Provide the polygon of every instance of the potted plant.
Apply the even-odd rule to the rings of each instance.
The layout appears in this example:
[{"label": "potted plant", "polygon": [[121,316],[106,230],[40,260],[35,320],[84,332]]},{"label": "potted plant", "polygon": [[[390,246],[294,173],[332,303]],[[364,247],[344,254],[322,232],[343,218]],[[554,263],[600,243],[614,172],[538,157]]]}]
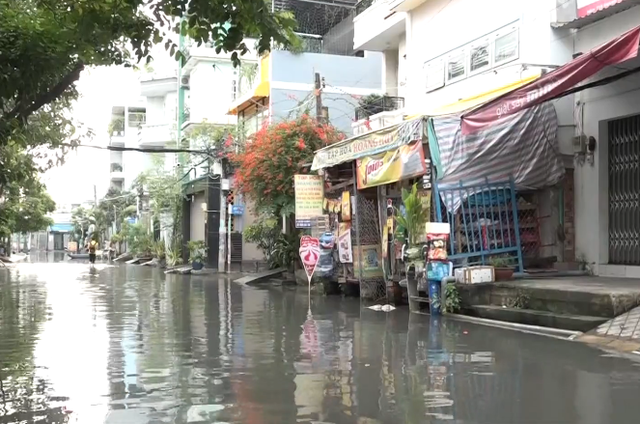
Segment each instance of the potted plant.
[{"label": "potted plant", "polygon": [[494,275],[496,281],[507,281],[512,279],[514,272],[513,268],[510,266],[510,262],[509,258],[501,256],[494,256],[489,258],[489,264],[494,267]]},{"label": "potted plant", "polygon": [[416,183],[410,191],[402,189],[402,198],[403,206],[402,210],[396,209],[394,216],[396,223],[396,233],[395,238],[399,241],[406,241],[407,247],[405,253],[405,259],[407,275],[407,284],[409,296],[417,296],[417,281],[412,278],[409,274],[410,267],[414,267],[414,273],[424,268],[424,257],[422,253],[422,246],[424,243],[425,229],[425,225],[428,220],[428,212],[423,203]]},{"label": "potted plant", "polygon": [[199,241],[189,241],[188,246],[190,254],[190,261],[194,270],[201,270],[203,267],[207,249],[203,241],[197,240]]}]

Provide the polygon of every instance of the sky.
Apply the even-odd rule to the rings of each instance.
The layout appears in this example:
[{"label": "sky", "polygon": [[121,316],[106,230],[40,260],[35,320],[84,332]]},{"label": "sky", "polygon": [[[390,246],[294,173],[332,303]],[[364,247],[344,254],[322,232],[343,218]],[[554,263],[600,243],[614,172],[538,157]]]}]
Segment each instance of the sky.
[{"label": "sky", "polygon": [[[117,67],[89,68],[82,73],[77,85],[80,96],[72,110],[74,119],[93,129],[95,136],[88,144],[95,146],[109,146],[108,126],[111,118],[111,106],[136,105],[141,101],[144,106],[144,98],[140,97],[140,78],[144,75],[144,71],[136,71],[131,68]],[[75,151],[68,154],[63,165],[46,172],[41,178],[46,185],[49,193],[57,204],[80,203],[94,199],[94,186],[95,184],[98,199],[103,198],[109,186],[109,174],[110,160],[109,151],[84,147],[80,147]],[[151,65],[157,73],[175,68],[175,62],[157,47],[152,53],[156,60]]]}]

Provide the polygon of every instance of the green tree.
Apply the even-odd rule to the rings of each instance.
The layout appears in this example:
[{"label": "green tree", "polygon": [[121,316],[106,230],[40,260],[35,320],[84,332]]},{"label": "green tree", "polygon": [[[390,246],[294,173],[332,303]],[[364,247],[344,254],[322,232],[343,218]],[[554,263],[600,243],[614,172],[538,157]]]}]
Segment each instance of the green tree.
[{"label": "green tree", "polygon": [[111,228],[115,222],[116,231],[120,231],[122,223],[125,219],[135,215],[137,198],[135,193],[129,192],[125,192],[116,187],[110,187],[103,199],[101,199],[97,208],[104,216],[104,220],[105,228]]},{"label": "green tree", "polygon": [[18,184],[13,183],[6,187],[6,196],[3,201],[0,197],[0,237],[8,237],[14,233],[19,233],[36,232],[44,230],[54,222],[46,215],[55,210],[55,203],[46,191],[46,187],[38,180],[30,180],[28,185],[24,187],[18,187]]},{"label": "green tree", "polygon": [[295,20],[290,12],[272,13],[266,0],[243,0],[239,2],[228,2],[224,0],[25,0],[0,0],[0,75],[4,76],[0,89],[0,145],[8,141],[13,131],[24,127],[32,114],[59,99],[67,99],[75,94],[74,84],[86,67],[104,65],[131,65],[143,59],[151,61],[150,51],[154,44],[163,44],[172,56],[183,57],[175,41],[177,34],[188,35],[196,44],[211,43],[217,51],[231,52],[234,63],[239,64],[241,56],[249,51],[245,41],[246,37],[257,38],[256,45],[259,54],[269,50],[272,42],[287,46],[300,42],[294,34]]}]

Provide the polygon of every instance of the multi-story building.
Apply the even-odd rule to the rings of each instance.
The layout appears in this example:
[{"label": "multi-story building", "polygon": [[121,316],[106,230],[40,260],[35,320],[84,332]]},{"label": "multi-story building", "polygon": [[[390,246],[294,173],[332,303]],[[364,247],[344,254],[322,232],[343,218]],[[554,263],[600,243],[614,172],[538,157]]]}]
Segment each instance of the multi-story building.
[{"label": "multi-story building", "polygon": [[[576,136],[589,141],[575,144],[576,162],[573,183],[570,189],[575,195],[570,217],[575,228],[575,254],[578,260],[589,263],[594,273],[601,276],[640,277],[640,246],[638,242],[640,207],[638,200],[640,196],[640,163],[637,158],[640,147],[640,105],[638,91],[640,87],[640,77],[637,73],[602,86],[575,93],[569,112]],[[577,57],[606,42],[614,39],[640,25],[640,8],[637,1],[629,0],[609,1],[599,0],[573,0],[562,2],[557,0],[557,15],[552,17],[552,26],[570,41],[569,52]],[[603,70],[596,80],[622,73],[630,69],[638,69],[640,61],[637,57]]]},{"label": "multi-story building", "polygon": [[[144,99],[140,98],[135,104],[112,106],[111,119],[109,126],[110,146],[119,147],[138,147],[139,137],[139,133],[142,127],[146,122],[146,111]],[[110,185],[119,189],[124,190],[128,189],[143,168],[137,152],[110,150]]]},{"label": "multi-story building", "polygon": [[[386,94],[405,98],[405,106],[400,115],[435,115],[462,100],[466,106],[473,106],[522,85],[550,72],[640,24],[640,6],[634,0],[553,0],[516,2],[509,0],[365,0],[357,3],[354,21],[354,49],[381,51],[384,55],[383,78]],[[640,148],[640,110],[635,92],[640,85],[638,74],[553,100],[558,122],[557,138],[566,173],[561,185],[542,195],[538,210],[541,238],[541,256],[556,257],[560,262],[581,262],[589,264],[596,275],[640,276],[640,248],[637,243],[638,223],[631,216],[640,216],[640,207],[635,200],[640,194],[637,154]],[[595,80],[634,68],[640,61],[635,58],[619,65],[606,67]]]},{"label": "multi-story building", "polygon": [[[140,128],[138,132],[138,147],[148,149],[161,149],[177,146],[177,103],[178,83],[176,71],[167,73],[151,74],[141,78],[140,86],[141,94],[145,99],[146,121]],[[156,168],[161,161],[167,171],[174,169],[177,163],[177,154],[142,154],[142,170]]]}]

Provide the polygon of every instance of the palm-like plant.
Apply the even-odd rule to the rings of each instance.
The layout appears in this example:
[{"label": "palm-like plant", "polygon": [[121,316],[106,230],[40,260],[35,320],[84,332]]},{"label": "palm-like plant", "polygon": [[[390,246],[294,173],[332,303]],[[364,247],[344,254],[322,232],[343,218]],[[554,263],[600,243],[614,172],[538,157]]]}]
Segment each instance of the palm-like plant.
[{"label": "palm-like plant", "polygon": [[415,247],[419,244],[425,229],[425,225],[429,219],[428,214],[428,209],[424,207],[419,193],[417,184],[414,184],[411,190],[402,189],[402,198],[404,209],[404,213],[396,209],[395,220],[399,227],[403,227],[407,232],[409,249]]}]

